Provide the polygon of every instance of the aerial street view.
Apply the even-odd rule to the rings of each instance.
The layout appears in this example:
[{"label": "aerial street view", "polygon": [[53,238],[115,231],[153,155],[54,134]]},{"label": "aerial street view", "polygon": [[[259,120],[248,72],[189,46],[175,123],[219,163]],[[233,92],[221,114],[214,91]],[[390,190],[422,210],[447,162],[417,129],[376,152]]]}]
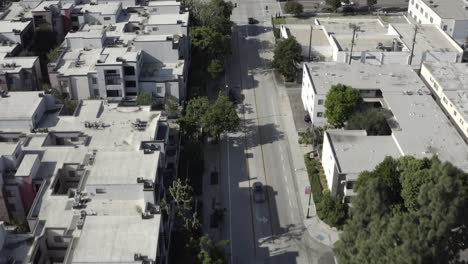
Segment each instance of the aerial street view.
[{"label": "aerial street view", "polygon": [[0,264],[359,264],[468,263],[468,0],[52,0],[5,0],[0,2]]}]

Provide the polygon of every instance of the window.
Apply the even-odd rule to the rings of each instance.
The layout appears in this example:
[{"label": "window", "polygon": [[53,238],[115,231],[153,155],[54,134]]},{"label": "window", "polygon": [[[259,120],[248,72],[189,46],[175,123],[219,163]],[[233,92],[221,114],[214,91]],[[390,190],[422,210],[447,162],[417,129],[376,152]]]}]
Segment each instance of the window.
[{"label": "window", "polygon": [[426,11],[425,16],[427,19],[428,17],[428,13]]},{"label": "window", "polygon": [[126,96],[137,96],[137,93],[135,92],[126,92]]},{"label": "window", "polygon": [[409,11],[409,16],[412,17],[412,11]]},{"label": "window", "polygon": [[315,116],[319,117],[323,117],[323,112],[317,112],[317,115]]},{"label": "window", "polygon": [[103,188],[96,188],[96,193],[98,194],[102,194],[106,193],[106,190]]},{"label": "window", "polygon": [[448,103],[447,99],[445,98],[447,97],[443,97],[443,101],[446,105]]},{"label": "window", "polygon": [[133,88],[136,87],[136,81],[125,81],[125,87]]},{"label": "window", "polygon": [[447,31],[447,25],[443,25],[443,31]]},{"label": "window", "polygon": [[415,8],[416,7],[417,10],[419,8],[419,6],[416,2]]},{"label": "window", "polygon": [[162,91],[162,87],[158,86],[157,88],[156,86],[156,91],[157,93],[161,93]]},{"label": "window", "polygon": [[434,83],[434,87],[437,91],[438,90],[438,86],[437,83]]},{"label": "window", "polygon": [[97,78],[93,77],[92,78],[92,84],[97,84]]},{"label": "window", "polygon": [[423,8],[421,6],[420,11],[422,15],[424,12]]},{"label": "window", "polygon": [[433,19],[434,18],[430,17],[430,22],[433,23]]},{"label": "window", "polygon": [[455,117],[456,115],[457,117],[457,112],[456,111],[453,112]]},{"label": "window", "polygon": [[120,90],[107,90],[106,93],[107,97],[120,97]]},{"label": "window", "polygon": [[464,123],[464,122],[462,118],[461,117],[459,121],[462,126]]},{"label": "window", "polygon": [[158,31],[160,29],[157,27],[152,27],[152,31]]},{"label": "window", "polygon": [[117,70],[106,70],[104,71],[105,77],[105,84],[108,85],[120,85],[121,83],[121,78],[119,73],[117,73]]},{"label": "window", "polygon": [[78,17],[76,16],[72,16],[71,19],[72,22],[77,22],[78,21]]},{"label": "window", "polygon": [[111,20],[111,17],[104,17],[105,22],[106,21]]},{"label": "window", "polygon": [[413,6],[414,4],[414,0],[412,0],[411,3]]},{"label": "window", "polygon": [[95,97],[99,97],[100,95],[99,89],[94,89],[94,95]]},{"label": "window", "polygon": [[135,68],[131,66],[125,66],[124,69],[124,74],[127,76],[134,76],[135,74]]},{"label": "window", "polygon": [[323,105],[324,104],[324,100],[323,99],[319,99],[318,101],[318,105]]}]

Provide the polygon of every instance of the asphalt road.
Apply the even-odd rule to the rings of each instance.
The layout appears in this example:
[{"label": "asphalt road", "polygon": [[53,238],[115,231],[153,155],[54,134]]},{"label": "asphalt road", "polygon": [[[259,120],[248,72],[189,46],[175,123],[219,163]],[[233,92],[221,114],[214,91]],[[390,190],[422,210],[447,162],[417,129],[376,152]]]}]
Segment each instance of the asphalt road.
[{"label": "asphalt road", "polygon": [[[230,87],[239,87],[244,101],[237,106],[243,123],[243,130],[229,134],[221,143],[221,154],[220,152],[223,196],[223,202],[227,208],[225,236],[230,242],[230,263],[334,263],[331,248],[311,238],[303,223],[304,217],[298,203],[298,189],[293,178],[294,170],[291,165],[291,156],[283,122],[284,114],[279,111],[280,107],[287,98],[279,98],[277,91],[283,88],[280,83],[276,82],[270,65],[273,55],[274,40],[269,16],[281,11],[278,3],[270,0],[257,1],[247,0],[239,0],[231,18],[236,24],[232,37],[233,53],[226,70],[226,84]],[[264,183],[267,200],[263,203],[254,203],[250,186],[257,181]],[[247,25],[248,17],[253,17],[260,22],[256,25]],[[268,5],[268,11],[264,8]]]}]

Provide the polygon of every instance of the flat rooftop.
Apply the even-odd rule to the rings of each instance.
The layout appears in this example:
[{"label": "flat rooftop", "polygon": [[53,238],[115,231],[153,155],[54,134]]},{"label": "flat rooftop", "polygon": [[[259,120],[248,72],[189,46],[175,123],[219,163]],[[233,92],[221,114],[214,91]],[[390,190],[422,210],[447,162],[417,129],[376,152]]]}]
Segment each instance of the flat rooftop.
[{"label": "flat rooftop", "polygon": [[96,73],[96,63],[100,56],[102,49],[92,49],[88,50],[80,49],[69,49],[64,55],[57,65],[56,70],[61,74],[65,76],[87,75],[90,73]]},{"label": "flat rooftop", "polygon": [[[386,136],[367,136],[366,131],[364,130],[327,130],[326,133],[330,139],[340,170],[349,174],[358,174],[363,171],[372,171],[379,163],[383,161],[386,156],[399,157],[401,155],[392,137]],[[355,153],[361,153],[358,155]]]},{"label": "flat rooftop", "polygon": [[[309,46],[310,41],[311,27],[310,25],[298,24],[287,24],[283,26],[285,26],[289,32],[291,36],[295,37],[298,42],[303,46]],[[312,46],[329,46],[330,44],[322,27],[318,26],[313,26],[312,35]]]},{"label": "flat rooftop", "polygon": [[[403,66],[395,67],[391,65],[361,65],[357,67],[352,65],[335,63],[310,63],[310,72],[313,82],[319,94],[325,95],[332,85],[341,83],[357,89],[381,90],[383,95],[383,107],[387,108],[392,111],[397,126],[392,128],[392,135],[386,137],[393,137],[396,145],[403,155],[411,155],[418,158],[431,157],[436,154],[442,160],[451,162],[456,166],[468,172],[468,146],[456,130],[432,97],[430,91],[420,79],[410,66]],[[385,148],[381,150],[392,154],[393,150]],[[355,160],[361,153],[356,152]],[[380,136],[383,141],[384,136]]]},{"label": "flat rooftop", "polygon": [[39,105],[44,98],[38,96],[44,92],[10,92],[8,97],[0,97],[0,124],[2,120],[3,121],[26,120],[31,120],[34,113]]},{"label": "flat rooftop", "polygon": [[119,2],[106,2],[108,3],[91,4],[87,4],[80,6],[75,7],[79,9],[83,13],[89,12],[90,13],[99,13],[103,15],[116,15],[121,7],[122,4]]},{"label": "flat rooftop", "polygon": [[466,20],[468,19],[468,10],[465,9],[466,3],[462,0],[421,0],[443,19],[447,19]]},{"label": "flat rooftop", "polygon": [[134,254],[140,254],[146,256],[151,259],[156,260],[157,245],[159,236],[158,236],[160,225],[160,215],[150,219],[143,219],[138,215],[133,216],[91,216],[87,217],[80,237],[73,254],[73,263],[134,263]]},{"label": "flat rooftop", "polygon": [[155,6],[180,6],[181,4],[180,2],[174,1],[149,1],[148,4],[148,6],[152,7]]},{"label": "flat rooftop", "polygon": [[129,62],[137,62],[139,57],[140,52],[128,50],[132,48],[119,48],[115,47],[117,48],[104,48],[101,53],[99,65],[103,65],[108,64],[113,65],[118,64],[122,64],[125,62],[119,59],[122,59]]},{"label": "flat rooftop", "polygon": [[4,72],[11,73],[17,73],[21,71],[23,69],[30,69],[34,67],[36,63],[39,59],[39,57],[35,56],[29,56],[25,57],[5,57],[1,59],[0,60],[0,73]]},{"label": "flat rooftop", "polygon": [[49,6],[54,5],[59,5],[60,3],[60,1],[56,0],[46,0],[48,1],[43,1],[31,11],[36,12],[48,11]]},{"label": "flat rooftop", "polygon": [[189,12],[185,12],[181,14],[160,14],[150,15],[147,21],[147,25],[163,25],[180,24],[187,25],[189,17]]},{"label": "flat rooftop", "polygon": [[352,28],[350,27],[352,24],[357,26],[360,28],[361,34],[386,34],[387,30],[386,26],[377,18],[350,18],[352,17],[340,18],[326,17],[324,18],[318,18],[317,20],[319,24],[325,27],[329,34],[347,34],[352,35]]},{"label": "flat rooftop", "polygon": [[3,20],[0,20],[0,33],[13,33],[14,30],[16,30],[20,32],[22,32],[33,22],[31,21],[27,21],[23,22],[19,21]]},{"label": "flat rooftop", "polygon": [[[416,40],[415,51],[423,52],[426,51],[451,52],[458,52],[462,53],[463,51],[454,41],[450,41],[450,37],[440,30],[437,26],[433,25],[418,25],[418,33],[416,36]],[[391,24],[398,32],[401,36],[401,40],[407,47],[411,47],[413,42],[414,32],[414,25],[408,24]]]},{"label": "flat rooftop", "polygon": [[[161,113],[157,112],[151,111],[149,106],[132,107],[118,107],[118,105],[113,103],[104,103],[100,100],[84,100],[77,116],[64,116],[58,117],[55,115],[50,115],[44,118],[38,127],[52,127],[56,131],[81,131],[85,134],[91,137],[88,148],[103,151],[139,151],[141,141],[151,140],[155,138],[157,123]],[[145,130],[136,130],[132,124],[138,119],[148,122]],[[94,122],[103,123],[105,127],[104,129],[85,128],[85,122]]]},{"label": "flat rooftop", "polygon": [[137,178],[140,177],[151,180],[155,179],[159,160],[159,150],[152,154],[144,154],[143,151],[138,152],[132,151],[125,151],[119,152],[115,151],[103,152],[98,151],[93,165],[88,168],[90,172],[86,182],[89,185],[105,185],[120,184],[129,185],[137,183]]},{"label": "flat rooftop", "polygon": [[19,167],[16,172],[15,176],[30,176],[30,175],[32,172],[33,166],[37,159],[38,161],[39,157],[37,154],[25,154],[23,158]]},{"label": "flat rooftop", "polygon": [[456,63],[431,62],[427,62],[423,64],[431,73],[433,77],[440,85],[440,87],[445,95],[456,107],[460,114],[462,114],[465,120],[468,119],[468,64],[462,63]]}]

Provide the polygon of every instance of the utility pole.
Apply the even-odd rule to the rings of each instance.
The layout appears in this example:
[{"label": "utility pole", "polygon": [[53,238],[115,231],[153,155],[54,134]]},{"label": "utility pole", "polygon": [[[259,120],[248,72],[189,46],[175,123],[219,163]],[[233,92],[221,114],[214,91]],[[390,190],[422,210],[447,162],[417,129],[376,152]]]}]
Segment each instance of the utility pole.
[{"label": "utility pole", "polygon": [[310,63],[311,59],[311,49],[312,39],[313,27],[311,24],[310,30],[310,34],[309,45],[308,60]]},{"label": "utility pole", "polygon": [[407,65],[411,65],[412,64],[412,60],[414,55],[414,49],[416,42],[416,38],[418,31],[418,25],[415,25],[414,29],[414,33],[412,46],[409,60],[409,64]]},{"label": "utility pole", "polygon": [[354,24],[350,24],[349,26],[353,29],[352,41],[351,43],[350,56],[348,64],[351,65],[352,60],[353,48],[355,43],[355,39],[356,31],[360,29],[360,27]]}]

